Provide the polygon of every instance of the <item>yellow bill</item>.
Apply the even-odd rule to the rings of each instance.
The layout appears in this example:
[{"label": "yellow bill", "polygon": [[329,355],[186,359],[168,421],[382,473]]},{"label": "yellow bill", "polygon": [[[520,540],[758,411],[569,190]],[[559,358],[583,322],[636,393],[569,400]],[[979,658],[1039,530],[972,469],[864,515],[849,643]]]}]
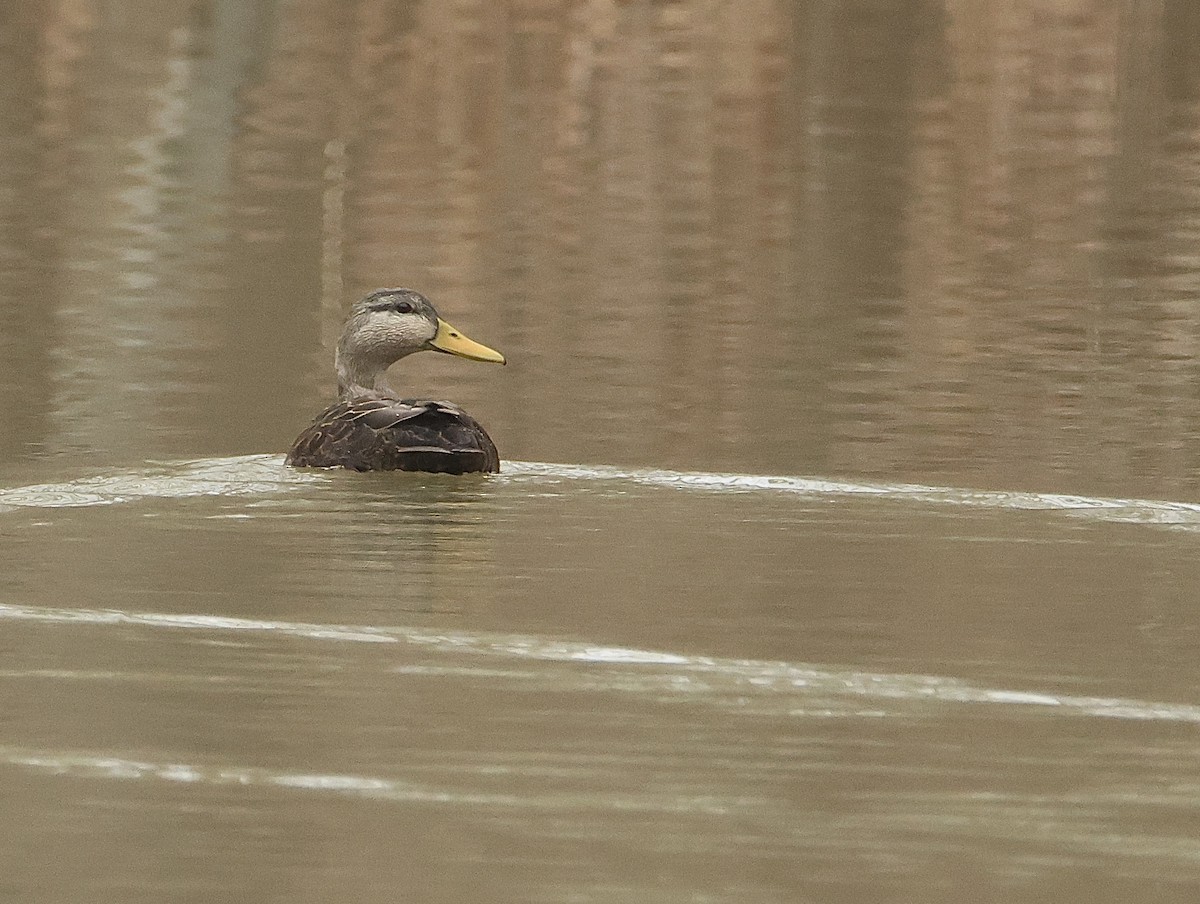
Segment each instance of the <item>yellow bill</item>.
[{"label": "yellow bill", "polygon": [[470,339],[439,317],[437,333],[429,343],[430,348],[438,351],[477,361],[505,364],[506,360],[502,354]]}]

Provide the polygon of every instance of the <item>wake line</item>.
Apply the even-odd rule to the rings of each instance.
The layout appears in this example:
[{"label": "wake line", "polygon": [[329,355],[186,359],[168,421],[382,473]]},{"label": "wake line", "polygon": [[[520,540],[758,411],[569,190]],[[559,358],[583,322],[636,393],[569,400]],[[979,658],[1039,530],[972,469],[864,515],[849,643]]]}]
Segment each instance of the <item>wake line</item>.
[{"label": "wake line", "polygon": [[87,477],[57,484],[42,484],[0,489],[0,508],[54,508],[110,505],[150,498],[184,498],[204,496],[261,497],[294,488],[306,482],[306,473],[282,468],[282,457],[273,455],[253,455],[182,462],[171,462],[137,471]]},{"label": "wake line", "polygon": [[981,687],[954,678],[827,669],[776,661],[720,658],[547,639],[529,635],[430,631],[410,628],[301,623],[199,615],[36,607],[0,604],[0,619],[33,622],[259,634],[346,643],[399,644],[422,647],[444,654],[467,654],[509,660],[588,664],[589,688],[600,692],[627,691],[704,704],[735,696],[739,702],[781,702],[787,707],[813,701],[857,699],[908,704],[993,705],[1046,709],[1066,714],[1128,720],[1200,724],[1200,706],[1182,704]]},{"label": "wake line", "polygon": [[1162,524],[1200,529],[1200,503],[1094,497],[1051,493],[988,491],[909,484],[876,484],[779,475],[753,475],[644,469],[624,469],[612,466],[585,466],[511,461],[501,476],[518,479],[540,479],[617,480],[672,489],[743,493],[772,493],[814,498],[823,497],[863,497],[916,502],[933,506],[951,506],[1014,511],[1056,511],[1108,521]]},{"label": "wake line", "polygon": [[[990,491],[908,484],[865,483],[783,475],[754,475],[512,461],[503,463],[503,472],[478,485],[481,493],[495,487],[570,483],[593,484],[616,483],[707,493],[769,494],[808,498],[873,498],[936,508],[951,507],[998,511],[1046,511],[1102,522],[1140,523],[1200,531],[1200,503],[1094,497],[1066,494]],[[332,479],[324,472],[285,468],[279,455],[253,455],[166,463],[142,470],[82,478],[62,483],[0,488],[0,509],[103,506],[154,498],[166,499],[207,496],[264,498],[283,493],[315,489]],[[397,479],[421,479],[416,474]]]},{"label": "wake line", "polygon": [[286,772],[249,766],[207,766],[176,762],[155,762],[95,753],[64,752],[59,753],[15,747],[0,747],[0,764],[76,778],[150,780],[187,784],[250,786],[312,792],[407,803],[544,810],[572,810],[670,813],[675,814],[702,813],[708,815],[724,814],[745,803],[735,800],[724,801],[718,797],[639,793],[635,795],[549,792],[523,796],[435,787],[387,778],[351,774]]}]

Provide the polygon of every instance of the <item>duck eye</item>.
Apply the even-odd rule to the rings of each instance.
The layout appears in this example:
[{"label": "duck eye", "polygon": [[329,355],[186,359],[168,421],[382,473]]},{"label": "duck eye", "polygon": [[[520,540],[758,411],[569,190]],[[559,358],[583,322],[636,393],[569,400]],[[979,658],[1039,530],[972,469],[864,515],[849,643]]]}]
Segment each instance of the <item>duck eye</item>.
[{"label": "duck eye", "polygon": [[399,314],[409,314],[413,312],[413,307],[411,303],[406,301],[395,302],[394,311]]}]

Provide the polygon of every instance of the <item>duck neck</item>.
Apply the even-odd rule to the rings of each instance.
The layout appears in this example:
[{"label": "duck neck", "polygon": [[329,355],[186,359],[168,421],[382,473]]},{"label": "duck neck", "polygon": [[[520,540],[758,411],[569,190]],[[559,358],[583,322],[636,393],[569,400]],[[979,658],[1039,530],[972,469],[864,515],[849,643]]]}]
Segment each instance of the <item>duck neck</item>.
[{"label": "duck neck", "polygon": [[360,355],[347,355],[339,347],[335,363],[338,382],[339,399],[346,400],[364,396],[372,396],[390,392],[384,380],[384,375],[392,362],[371,359]]}]

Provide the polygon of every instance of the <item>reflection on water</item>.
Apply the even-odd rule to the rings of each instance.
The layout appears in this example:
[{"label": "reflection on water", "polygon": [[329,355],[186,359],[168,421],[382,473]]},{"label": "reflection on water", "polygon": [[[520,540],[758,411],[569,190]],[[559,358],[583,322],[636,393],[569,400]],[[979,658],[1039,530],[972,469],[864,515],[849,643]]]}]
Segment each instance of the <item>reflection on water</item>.
[{"label": "reflection on water", "polygon": [[1184,64],[1198,24],[1179,1],[1122,20],[1105,3],[1039,4],[1037,14],[997,18],[894,0],[845,8],[759,0],[711,10],[701,4],[518,4],[511,9],[410,2],[348,12],[341,4],[318,1],[294,5],[210,3],[202,16],[177,3],[144,19],[76,2],[5,12],[3,139],[14,149],[0,222],[3,352],[11,377],[0,390],[7,452],[76,449],[106,461],[281,449],[331,392],[330,347],[348,299],[379,284],[413,283],[515,362],[503,375],[424,359],[402,365],[409,386],[455,397],[482,416],[508,457],[786,473],[813,470],[1020,489],[1071,489],[1156,496],[1191,492],[1196,432],[1193,296],[1200,284],[1193,250],[1196,74]]},{"label": "reflection on water", "polygon": [[[1005,899],[1190,901],[1200,874],[1197,810],[1196,528],[1200,523],[1198,371],[1200,20],[1190,0],[1134,5],[1088,0],[1009,4],[521,0],[514,3],[17,0],[0,5],[0,597],[0,900],[839,901]],[[332,344],[349,301],[370,288],[401,283],[426,292],[452,322],[502,348],[512,365],[498,372],[429,354],[396,368],[403,391],[461,402],[498,440],[504,473],[472,479],[287,470],[280,453],[333,392]]]}]

